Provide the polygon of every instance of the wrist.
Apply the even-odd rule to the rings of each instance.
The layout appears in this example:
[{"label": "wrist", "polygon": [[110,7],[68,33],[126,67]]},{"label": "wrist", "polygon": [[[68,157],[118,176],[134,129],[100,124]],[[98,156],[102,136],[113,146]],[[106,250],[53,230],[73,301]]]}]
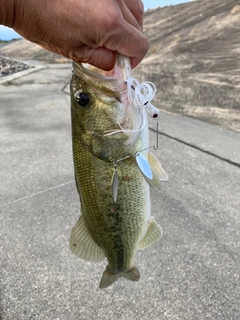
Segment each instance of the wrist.
[{"label": "wrist", "polygon": [[1,0],[0,3],[0,24],[11,28],[14,24],[15,8],[15,1],[13,0]]}]

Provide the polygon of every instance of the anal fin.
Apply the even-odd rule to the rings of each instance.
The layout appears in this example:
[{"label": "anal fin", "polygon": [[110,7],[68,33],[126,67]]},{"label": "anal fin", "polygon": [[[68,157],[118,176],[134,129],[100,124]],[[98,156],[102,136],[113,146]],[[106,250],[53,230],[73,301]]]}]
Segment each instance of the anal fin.
[{"label": "anal fin", "polygon": [[73,228],[71,233],[70,242],[70,248],[73,253],[74,254],[80,258],[87,261],[98,262],[102,261],[105,257],[105,253],[104,252],[96,243],[92,238],[87,228],[86,224],[82,215],[81,215],[79,219]]},{"label": "anal fin", "polygon": [[152,219],[149,224],[147,231],[144,237],[140,243],[139,242],[138,248],[141,249],[145,248],[149,246],[161,238],[163,233],[162,230],[161,226],[154,220]]}]

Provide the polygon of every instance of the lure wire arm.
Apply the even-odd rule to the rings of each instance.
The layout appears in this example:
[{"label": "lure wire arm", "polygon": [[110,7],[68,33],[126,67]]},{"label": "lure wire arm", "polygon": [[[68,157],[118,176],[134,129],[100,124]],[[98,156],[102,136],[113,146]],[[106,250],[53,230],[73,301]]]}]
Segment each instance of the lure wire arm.
[{"label": "lure wire arm", "polygon": [[[113,169],[114,169],[112,178],[111,182],[112,196],[113,202],[117,203],[118,191],[118,184],[119,186],[117,167],[118,167],[118,163],[129,158],[134,157],[141,172],[144,174],[144,173],[142,170],[141,165],[142,161],[145,161],[145,167],[146,165],[146,161],[148,164],[147,160],[144,160],[144,158],[142,158],[141,153],[142,152],[151,148],[155,148],[153,149],[156,150],[158,149],[158,123],[157,121],[156,140],[156,145],[154,146],[150,146],[141,150],[136,152],[135,154],[131,154],[119,159],[112,159],[111,161],[113,164]],[[138,156],[141,160],[141,163],[137,158]]]}]

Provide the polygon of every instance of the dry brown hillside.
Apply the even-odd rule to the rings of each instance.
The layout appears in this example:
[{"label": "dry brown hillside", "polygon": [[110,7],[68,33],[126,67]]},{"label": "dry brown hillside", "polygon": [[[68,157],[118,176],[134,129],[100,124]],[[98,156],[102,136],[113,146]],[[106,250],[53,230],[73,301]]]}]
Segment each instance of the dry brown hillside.
[{"label": "dry brown hillside", "polygon": [[0,47],[0,55],[11,58],[16,59],[36,60],[48,62],[52,63],[53,62],[64,62],[68,59],[66,59],[57,54],[55,54],[44,49],[38,45],[30,42],[25,39],[20,39],[18,40],[12,41]]},{"label": "dry brown hillside", "polygon": [[195,117],[221,125],[234,130],[240,131],[240,1],[199,0],[193,2],[162,8],[146,12],[144,30],[151,41],[151,46],[148,56],[135,72],[141,79],[150,80],[154,82],[158,89],[155,101],[157,106],[170,112],[179,113]]}]

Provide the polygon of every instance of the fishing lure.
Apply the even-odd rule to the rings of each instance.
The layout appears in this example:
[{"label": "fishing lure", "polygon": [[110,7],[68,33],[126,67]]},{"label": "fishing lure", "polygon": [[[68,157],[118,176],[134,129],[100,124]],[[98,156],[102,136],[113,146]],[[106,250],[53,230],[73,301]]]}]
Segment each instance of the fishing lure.
[{"label": "fishing lure", "polygon": [[[126,81],[127,87],[126,91],[123,91],[122,93],[127,91],[129,101],[133,107],[138,109],[139,123],[138,128],[134,130],[125,130],[119,123],[120,129],[113,132],[108,133],[108,135],[117,133],[122,131],[125,132],[135,132],[143,130],[145,123],[144,111],[146,110],[148,114],[152,119],[157,120],[159,119],[160,112],[157,108],[153,106],[150,102],[154,97],[156,92],[156,86],[151,82],[144,82],[140,84],[134,77],[130,76]],[[116,202],[118,193],[118,181],[117,164],[122,161],[131,157],[134,157],[138,167],[143,176],[149,184],[153,180],[153,175],[151,167],[147,159],[143,156],[142,152],[153,147],[151,145],[150,147],[144,149],[139,151],[133,155],[129,155],[123,158],[116,160],[112,160],[114,167],[114,171],[111,184],[112,188],[112,197],[114,202]],[[165,171],[161,167],[162,171],[160,178],[161,181],[167,181],[168,177]],[[154,150],[158,150],[158,121],[157,124],[157,133],[156,146],[153,146]]]}]

